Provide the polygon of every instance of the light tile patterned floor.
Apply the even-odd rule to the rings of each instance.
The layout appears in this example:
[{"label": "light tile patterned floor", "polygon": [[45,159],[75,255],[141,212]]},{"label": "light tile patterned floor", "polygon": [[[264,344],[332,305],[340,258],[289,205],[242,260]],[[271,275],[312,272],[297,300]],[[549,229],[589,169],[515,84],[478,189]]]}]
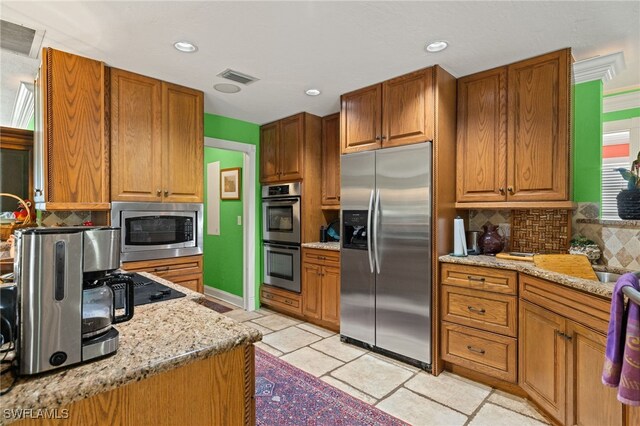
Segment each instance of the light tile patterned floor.
[{"label": "light tile patterned floor", "polygon": [[239,308],[225,314],[263,332],[264,338],[256,346],[317,377],[329,384],[398,418],[415,426],[489,426],[512,425],[535,426],[549,423],[525,400],[445,371],[438,378],[405,364],[340,341],[339,335],[331,331],[264,309],[249,313]]}]

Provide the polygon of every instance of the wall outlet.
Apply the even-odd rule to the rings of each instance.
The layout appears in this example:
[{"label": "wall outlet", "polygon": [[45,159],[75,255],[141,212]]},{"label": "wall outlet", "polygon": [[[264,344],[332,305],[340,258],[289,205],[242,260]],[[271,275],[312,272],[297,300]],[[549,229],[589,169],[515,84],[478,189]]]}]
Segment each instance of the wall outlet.
[{"label": "wall outlet", "polygon": [[237,216],[237,225],[241,226],[242,224],[242,216]]}]

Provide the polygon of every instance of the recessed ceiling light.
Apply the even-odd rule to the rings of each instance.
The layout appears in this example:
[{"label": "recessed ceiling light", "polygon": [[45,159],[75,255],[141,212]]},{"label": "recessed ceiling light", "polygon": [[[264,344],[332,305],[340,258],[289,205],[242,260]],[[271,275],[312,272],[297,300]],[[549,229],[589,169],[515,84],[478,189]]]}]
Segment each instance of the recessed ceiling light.
[{"label": "recessed ceiling light", "polygon": [[317,96],[321,94],[320,90],[316,89],[309,89],[304,92],[309,96]]},{"label": "recessed ceiling light", "polygon": [[174,43],[174,47],[181,52],[190,53],[196,52],[198,49],[196,45],[190,42],[186,41],[179,41]]},{"label": "recessed ceiling light", "polygon": [[438,40],[440,41],[435,41],[428,44],[427,44],[426,48],[425,48],[427,52],[433,53],[442,51],[448,47],[448,42],[443,40]]},{"label": "recessed ceiling light", "polygon": [[223,93],[229,93],[229,94],[238,92],[242,89],[238,86],[233,84],[225,83],[221,83],[213,86],[215,90],[216,90]]}]

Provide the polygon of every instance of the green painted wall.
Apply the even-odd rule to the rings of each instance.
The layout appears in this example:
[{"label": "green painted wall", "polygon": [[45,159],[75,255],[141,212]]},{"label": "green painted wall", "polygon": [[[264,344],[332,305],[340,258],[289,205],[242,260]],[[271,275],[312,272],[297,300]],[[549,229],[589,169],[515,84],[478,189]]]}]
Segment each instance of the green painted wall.
[{"label": "green painted wall", "polygon": [[632,108],[630,109],[622,110],[618,111],[614,111],[603,114],[603,121],[605,122],[621,120],[633,118],[640,117],[640,108]]},{"label": "green painted wall", "polygon": [[[208,137],[244,143],[250,144],[258,147],[260,138],[259,125],[231,118],[205,113],[204,122],[204,136]],[[256,191],[256,209],[255,213],[256,227],[256,246],[255,251],[256,263],[255,268],[256,308],[259,308],[259,288],[262,276],[261,253],[261,207],[259,174],[259,162],[257,158],[256,165],[255,177]],[[215,258],[218,254],[211,245],[212,241],[209,236],[206,236],[206,222],[205,225],[204,252],[204,275],[205,285],[210,285],[215,284]],[[240,261],[240,265],[242,265],[242,251],[238,254]],[[242,238],[240,233],[240,240],[239,244],[242,248]],[[234,226],[241,228],[237,225]]]},{"label": "green painted wall", "polygon": [[[237,225],[237,216],[243,216],[243,200],[220,200],[220,235],[206,235],[208,225],[205,213],[204,229],[205,229],[204,246],[205,257],[204,278],[205,284],[235,295],[243,297],[243,226]],[[238,152],[205,147],[204,155],[205,171],[205,194],[211,194],[207,184],[207,165],[219,160],[221,169],[243,166],[243,154]],[[205,212],[209,199],[205,197]]]},{"label": "green painted wall", "polygon": [[602,80],[596,80],[575,85],[575,110],[574,117],[575,121],[574,148],[573,162],[574,166],[573,179],[573,201],[578,202],[601,202],[602,129],[602,107],[603,85]]}]

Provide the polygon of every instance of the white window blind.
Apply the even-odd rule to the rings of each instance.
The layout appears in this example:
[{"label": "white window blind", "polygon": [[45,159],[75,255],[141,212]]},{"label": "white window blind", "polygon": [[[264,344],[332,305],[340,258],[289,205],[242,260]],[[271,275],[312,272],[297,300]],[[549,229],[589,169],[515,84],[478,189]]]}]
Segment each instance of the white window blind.
[{"label": "white window blind", "polygon": [[630,165],[628,156],[627,157],[603,159],[602,172],[602,210],[601,215],[602,219],[619,220],[616,197],[621,190],[627,188],[627,181],[623,179],[619,172],[613,169],[622,168],[628,169]]}]

